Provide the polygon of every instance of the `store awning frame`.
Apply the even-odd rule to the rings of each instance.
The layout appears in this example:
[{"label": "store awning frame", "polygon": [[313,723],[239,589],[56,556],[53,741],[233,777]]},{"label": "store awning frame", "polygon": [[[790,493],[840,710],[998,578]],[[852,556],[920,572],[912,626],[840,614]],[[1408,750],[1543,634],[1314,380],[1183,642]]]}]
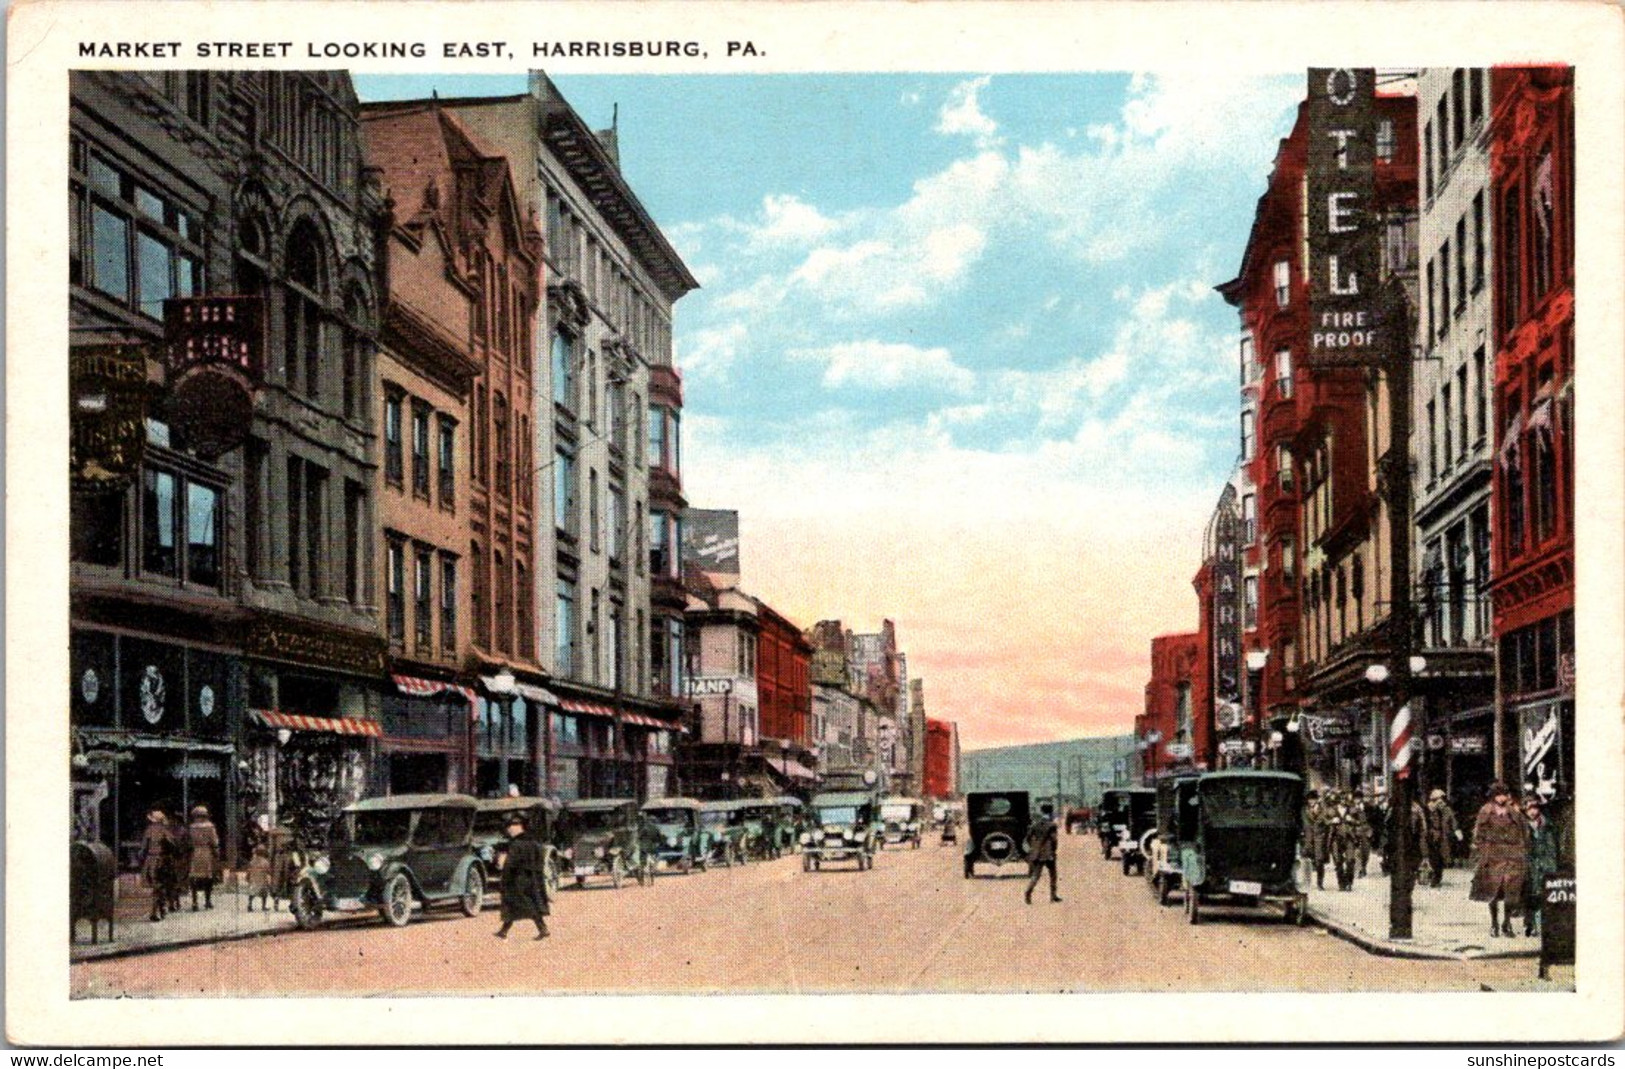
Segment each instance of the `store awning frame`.
[{"label": "store awning frame", "polygon": [[271,729],[370,737],[383,737],[382,724],[378,721],[359,718],[325,718],[270,710],[250,709],[250,715],[255,721]]},{"label": "store awning frame", "polygon": [[478,719],[479,712],[477,700],[479,696],[473,687],[448,681],[434,680],[408,676],[401,674],[392,674],[390,678],[400,692],[405,695],[413,697],[433,697],[444,694],[453,693],[462,695],[468,701],[470,720]]}]

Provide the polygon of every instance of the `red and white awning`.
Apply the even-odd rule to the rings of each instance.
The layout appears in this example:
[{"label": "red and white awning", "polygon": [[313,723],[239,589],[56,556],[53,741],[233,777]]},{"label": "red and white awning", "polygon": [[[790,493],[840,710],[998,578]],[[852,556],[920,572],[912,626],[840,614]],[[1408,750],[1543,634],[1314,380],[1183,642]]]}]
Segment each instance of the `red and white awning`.
[{"label": "red and white awning", "polygon": [[373,720],[354,718],[326,718],[267,710],[250,710],[251,717],[269,728],[297,731],[323,732],[347,735],[382,737],[383,733],[381,724]]},{"label": "red and white awning", "polygon": [[[560,710],[581,715],[597,716],[614,719],[617,715],[614,708],[603,704],[569,699],[562,699],[558,702]],[[662,730],[682,730],[680,726],[661,719],[624,709],[619,716],[624,724]]]},{"label": "red and white awning", "polygon": [[454,693],[462,695],[469,703],[471,720],[478,717],[477,693],[472,687],[447,681],[433,680],[395,674],[390,677],[401,693],[415,697],[431,697],[443,694]]}]

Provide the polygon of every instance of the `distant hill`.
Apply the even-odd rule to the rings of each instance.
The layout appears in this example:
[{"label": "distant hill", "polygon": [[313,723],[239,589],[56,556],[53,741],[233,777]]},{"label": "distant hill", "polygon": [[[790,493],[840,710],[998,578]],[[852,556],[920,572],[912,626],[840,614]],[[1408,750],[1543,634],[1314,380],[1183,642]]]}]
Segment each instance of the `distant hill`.
[{"label": "distant hill", "polygon": [[1075,804],[1081,794],[1082,804],[1097,805],[1103,788],[1116,785],[1137,787],[1140,783],[1139,757],[1133,734],[1119,736],[1091,737],[1023,745],[963,751],[961,761],[960,790],[1024,789],[1046,799],[1057,795],[1057,768],[1060,772],[1061,793],[1065,804]]}]

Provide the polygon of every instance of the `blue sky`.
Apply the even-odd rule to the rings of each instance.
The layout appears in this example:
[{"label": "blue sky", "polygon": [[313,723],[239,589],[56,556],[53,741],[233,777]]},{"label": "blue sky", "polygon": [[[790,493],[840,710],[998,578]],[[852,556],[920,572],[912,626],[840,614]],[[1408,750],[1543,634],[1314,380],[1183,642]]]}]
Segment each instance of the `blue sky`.
[{"label": "blue sky", "polygon": [[[745,585],[803,623],[839,615],[863,630],[895,617],[914,668],[981,745],[1108,729],[1137,710],[1151,634],[1195,626],[1191,586],[1204,521],[1237,455],[1236,315],[1211,288],[1234,275],[1278,140],[1289,131],[1303,74],[1037,75],[558,76],[554,81],[591,126],[606,126],[618,102],[622,165],[628,180],[703,284],[676,306],[677,359],[685,374],[685,489],[696,506],[741,509]],[[356,77],[362,99],[523,92],[524,77]],[[1010,692],[1042,702],[1048,720],[1012,727]]]}]

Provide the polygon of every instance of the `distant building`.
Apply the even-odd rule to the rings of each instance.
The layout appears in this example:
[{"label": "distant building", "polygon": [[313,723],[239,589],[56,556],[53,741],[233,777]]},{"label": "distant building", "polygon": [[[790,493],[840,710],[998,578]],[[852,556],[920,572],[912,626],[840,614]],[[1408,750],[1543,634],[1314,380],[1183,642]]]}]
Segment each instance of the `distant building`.
[{"label": "distant building", "polygon": [[957,723],[927,718],[925,725],[925,742],[921,796],[936,800],[955,798],[960,794],[958,783],[958,763],[959,749]]},{"label": "distant building", "polygon": [[1205,651],[1199,632],[1155,637],[1151,644],[1151,677],[1146,686],[1144,711],[1136,720],[1136,734],[1144,747],[1142,769],[1146,779],[1153,780],[1169,773],[1198,767],[1199,755],[1205,753],[1209,745],[1207,725],[1196,714],[1198,692],[1202,687],[1205,665]]}]

